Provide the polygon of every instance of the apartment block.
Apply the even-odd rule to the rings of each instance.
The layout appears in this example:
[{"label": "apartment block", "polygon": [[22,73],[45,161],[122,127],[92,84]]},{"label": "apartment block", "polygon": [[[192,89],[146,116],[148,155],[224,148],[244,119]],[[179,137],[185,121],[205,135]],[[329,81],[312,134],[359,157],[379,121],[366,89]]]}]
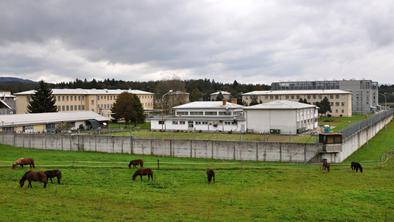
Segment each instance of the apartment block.
[{"label": "apartment block", "polygon": [[[56,104],[58,111],[64,112],[71,111],[92,111],[104,116],[109,117],[111,116],[111,109],[119,94],[126,92],[137,95],[143,106],[145,112],[152,112],[153,110],[154,93],[139,90],[103,89],[52,89],[52,92],[56,100],[55,106]],[[21,114],[29,112],[27,108],[31,97],[35,93],[34,89],[29,91],[21,92],[15,94],[16,98],[16,113]]]},{"label": "apartment block", "polygon": [[273,82],[271,85],[271,90],[319,90],[338,89],[348,91],[352,93],[352,113],[364,114],[368,113],[377,109],[378,105],[378,83],[371,80],[329,80],[327,81],[301,81],[279,82]]},{"label": "apartment block", "polygon": [[307,102],[311,104],[315,104],[321,101],[326,97],[329,99],[332,111],[331,113],[327,113],[333,116],[352,116],[352,93],[347,91],[341,90],[279,90],[275,91],[254,91],[242,94],[242,98],[243,102],[248,105],[255,99],[256,99],[258,103],[265,103],[277,100],[285,100],[294,101],[298,102],[300,99],[307,100]]}]

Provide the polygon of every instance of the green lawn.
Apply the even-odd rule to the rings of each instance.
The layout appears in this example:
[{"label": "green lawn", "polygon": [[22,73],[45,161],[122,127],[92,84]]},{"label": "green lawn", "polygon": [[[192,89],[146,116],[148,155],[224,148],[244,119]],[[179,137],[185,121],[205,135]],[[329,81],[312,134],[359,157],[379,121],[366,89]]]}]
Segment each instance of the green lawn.
[{"label": "green lawn", "polygon": [[343,129],[349,126],[354,123],[367,119],[367,118],[370,114],[368,115],[354,115],[350,117],[320,117],[319,120],[319,126],[330,125],[331,128],[333,132],[339,132]]},{"label": "green lawn", "polygon": [[[379,161],[382,155],[394,147],[394,121],[388,126],[371,141],[342,164],[334,164],[330,173],[322,173],[319,169],[320,165],[308,164],[268,163],[156,157],[152,156],[133,156],[122,154],[113,154],[86,152],[72,152],[50,151],[16,148],[0,144],[0,221],[394,221],[394,158],[383,163]],[[58,168],[62,170],[64,178],[62,185],[50,184],[46,190],[39,183],[33,183],[33,189],[18,188],[18,180],[27,169],[9,169],[12,161],[22,156],[35,158],[37,166],[36,170]],[[128,161],[134,158],[144,158],[147,167],[154,167],[155,173],[155,182],[139,181],[132,182],[129,177],[133,171],[127,168]],[[208,166],[216,169],[216,184],[206,185],[205,170]],[[363,163],[365,170],[363,174],[356,174],[350,170],[349,163],[352,159]],[[156,169],[157,158],[161,163],[160,170]]]}]

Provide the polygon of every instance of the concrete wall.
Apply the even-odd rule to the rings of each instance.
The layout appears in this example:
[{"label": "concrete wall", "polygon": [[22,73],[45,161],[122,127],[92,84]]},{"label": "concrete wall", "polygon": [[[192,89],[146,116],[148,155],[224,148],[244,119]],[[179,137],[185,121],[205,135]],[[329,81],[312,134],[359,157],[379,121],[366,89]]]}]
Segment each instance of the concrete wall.
[{"label": "concrete wall", "polygon": [[364,145],[389,123],[393,118],[393,116],[389,116],[383,120],[369,127],[364,128],[350,136],[344,138],[341,148],[341,152],[335,153],[328,153],[322,154],[321,158],[325,158],[329,160],[328,161],[332,162],[336,162],[338,163],[343,161],[354,152]]},{"label": "concrete wall", "polygon": [[114,153],[122,153],[148,155],[200,158],[231,160],[271,161],[296,162],[307,162],[316,156],[322,149],[322,144],[280,143],[258,142],[244,142],[193,140],[170,140],[148,139],[137,139],[129,137],[96,136],[86,135],[70,135],[50,134],[0,134],[0,143],[12,145],[19,147],[56,150],[73,151],[88,151]]}]

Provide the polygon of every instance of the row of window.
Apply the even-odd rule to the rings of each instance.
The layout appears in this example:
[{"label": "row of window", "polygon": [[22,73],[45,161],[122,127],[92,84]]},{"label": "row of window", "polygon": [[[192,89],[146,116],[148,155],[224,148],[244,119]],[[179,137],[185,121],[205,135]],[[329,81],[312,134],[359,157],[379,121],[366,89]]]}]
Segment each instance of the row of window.
[{"label": "row of window", "polygon": [[57,106],[57,110],[60,111],[74,111],[85,110],[85,106],[83,105],[60,105],[62,106]]},{"label": "row of window", "polygon": [[[194,123],[194,125],[207,125],[210,123],[207,121],[193,121],[195,122],[190,122],[190,124]],[[187,123],[184,121],[172,121],[172,125],[184,125]],[[237,125],[237,122],[233,121],[224,121],[224,125]],[[159,121],[159,124],[163,125],[164,123],[164,121]],[[217,123],[212,123],[215,124],[217,125]],[[211,122],[210,125],[212,124]]]},{"label": "row of window", "polygon": [[[177,110],[176,115],[181,116],[189,116],[187,115],[196,116],[203,116],[205,113],[205,116],[227,116],[231,115],[231,112],[227,112],[219,111],[220,112],[214,111],[204,111],[206,112],[200,111],[189,111],[191,112],[183,111],[178,111]],[[236,112],[233,113],[236,114]]]},{"label": "row of window", "polygon": [[[85,96],[83,95],[59,95],[55,97],[56,99],[56,101],[81,101],[85,99]],[[116,95],[97,95],[96,98],[98,100],[116,100],[118,96]],[[150,99],[154,98],[151,96],[141,95],[137,96],[141,99]]]},{"label": "row of window", "polygon": [[[271,95],[259,96],[260,98],[268,100],[268,99],[273,100],[273,99],[278,100],[281,98],[290,99],[298,99],[302,98],[311,99],[322,99],[325,97],[329,98],[330,99],[339,99],[341,95],[337,94],[334,95],[332,94],[329,95],[292,95]],[[248,96],[250,97],[246,97],[246,100],[252,100],[252,96]]]},{"label": "row of window", "polygon": [[56,96],[56,101],[79,101],[84,100],[84,96],[83,95],[81,96],[82,95],[77,96],[77,95],[72,96],[66,95],[67,96],[62,95],[64,96]]}]

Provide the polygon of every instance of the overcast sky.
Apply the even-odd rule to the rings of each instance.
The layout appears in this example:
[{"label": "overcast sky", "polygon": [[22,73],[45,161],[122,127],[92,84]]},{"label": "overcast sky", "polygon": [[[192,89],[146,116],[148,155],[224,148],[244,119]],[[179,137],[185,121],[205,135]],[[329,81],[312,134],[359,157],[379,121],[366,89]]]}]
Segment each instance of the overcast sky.
[{"label": "overcast sky", "polygon": [[52,82],[67,81],[77,78],[98,79],[111,78],[136,81],[165,79],[177,77],[183,79],[208,78],[226,82],[236,80],[246,83],[269,83],[273,81],[286,80],[370,79],[385,83],[394,83],[394,1],[390,0],[373,1],[369,0],[299,0],[260,0],[224,1],[147,0],[139,1],[121,0],[101,1],[65,0],[31,1],[0,0],[0,76],[13,76],[37,80],[43,79]]}]

